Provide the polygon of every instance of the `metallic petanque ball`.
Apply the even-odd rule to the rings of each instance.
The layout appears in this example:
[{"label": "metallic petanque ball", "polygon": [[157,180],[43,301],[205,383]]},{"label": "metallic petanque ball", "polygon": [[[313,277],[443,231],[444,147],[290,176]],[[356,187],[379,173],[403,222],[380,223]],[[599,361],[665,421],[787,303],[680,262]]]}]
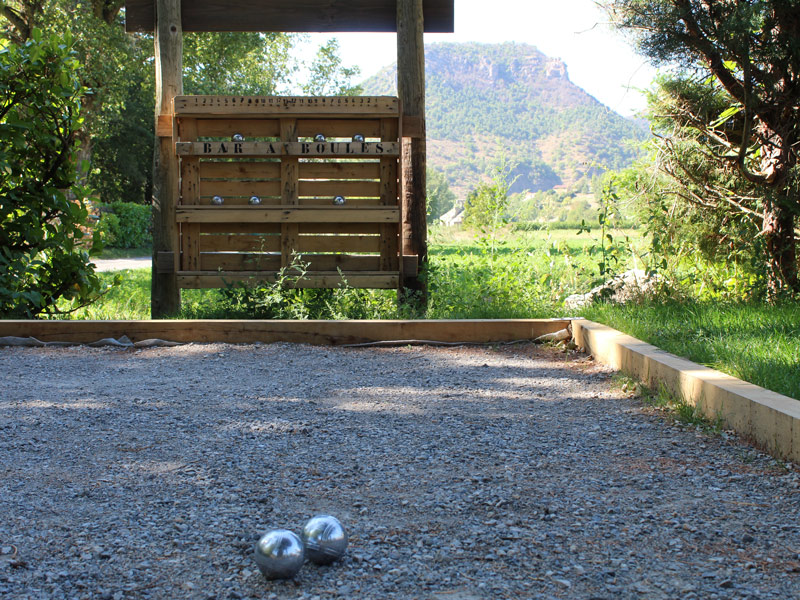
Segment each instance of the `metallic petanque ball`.
[{"label": "metallic petanque ball", "polygon": [[319,565],[327,565],[341,558],[345,552],[348,542],[347,534],[338,519],[329,515],[320,515],[314,517],[307,522],[302,532],[302,536],[306,550],[306,556],[313,562]]},{"label": "metallic petanque ball", "polygon": [[322,134],[317,134],[314,139],[315,142],[325,142],[326,140],[326,136]]},{"label": "metallic petanque ball", "polygon": [[224,203],[224,199],[220,196],[216,195],[212,197],[211,203],[214,205],[221,205]]},{"label": "metallic petanque ball", "polygon": [[261,198],[255,195],[250,197],[249,202],[250,205],[260,205],[261,203]]},{"label": "metallic petanque ball", "polygon": [[294,577],[300,570],[304,562],[305,554],[303,541],[295,534],[287,530],[277,529],[268,532],[262,536],[256,544],[254,550],[254,555],[257,565],[264,577],[271,580],[276,579],[288,579]]},{"label": "metallic petanque ball", "polygon": [[364,142],[365,140],[364,136],[361,134],[355,134],[352,139],[353,142]]},{"label": "metallic petanque ball", "polygon": [[342,196],[335,196],[333,200],[333,204],[339,206],[343,205],[346,203],[346,199]]},{"label": "metallic petanque ball", "polygon": [[245,142],[245,138],[242,134],[238,133],[234,133],[231,138],[233,142]]}]

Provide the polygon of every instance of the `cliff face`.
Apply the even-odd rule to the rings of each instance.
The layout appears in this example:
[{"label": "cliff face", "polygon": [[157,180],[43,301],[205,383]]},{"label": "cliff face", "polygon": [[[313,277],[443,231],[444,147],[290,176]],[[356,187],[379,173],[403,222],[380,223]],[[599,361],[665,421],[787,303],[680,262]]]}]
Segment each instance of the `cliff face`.
[{"label": "cliff face", "polygon": [[[627,166],[636,154],[628,140],[640,140],[646,135],[640,124],[627,120],[610,110],[570,81],[566,64],[561,59],[548,57],[532,46],[521,44],[448,44],[429,45],[426,49],[426,75],[429,163],[447,175],[452,187],[462,195],[487,175],[499,157],[504,156],[517,165],[515,191],[549,189],[557,185],[583,186],[598,169],[595,165],[611,168]],[[396,66],[389,66],[363,83],[366,94],[396,94]]]}]

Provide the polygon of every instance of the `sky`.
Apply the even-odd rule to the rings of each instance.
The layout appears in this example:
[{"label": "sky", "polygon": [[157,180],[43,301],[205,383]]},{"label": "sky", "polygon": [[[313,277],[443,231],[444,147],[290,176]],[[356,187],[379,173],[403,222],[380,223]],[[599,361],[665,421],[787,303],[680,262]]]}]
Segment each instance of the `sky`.
[{"label": "sky", "polygon": [[[590,0],[459,0],[455,0],[455,32],[450,34],[425,34],[425,43],[446,42],[481,42],[485,43],[516,42],[533,45],[550,57],[563,59],[567,66],[570,79],[604,104],[628,117],[643,109],[645,104],[642,95],[636,89],[648,88],[656,72],[642,58],[638,57],[622,37],[608,26],[608,17]],[[338,34],[312,34],[312,40],[318,44],[334,36],[339,40],[341,57],[346,65],[358,65],[364,78],[396,61],[396,34],[362,33],[342,33]]]}]

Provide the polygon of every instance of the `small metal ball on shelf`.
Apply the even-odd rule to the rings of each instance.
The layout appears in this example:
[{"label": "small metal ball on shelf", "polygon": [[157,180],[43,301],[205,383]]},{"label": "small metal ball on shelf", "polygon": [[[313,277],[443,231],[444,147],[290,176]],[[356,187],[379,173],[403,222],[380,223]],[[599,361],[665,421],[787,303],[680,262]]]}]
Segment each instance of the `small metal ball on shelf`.
[{"label": "small metal ball on shelf", "polygon": [[216,195],[212,197],[211,202],[213,205],[217,205],[217,206],[225,204],[224,203],[224,198],[220,196]]},{"label": "small metal ball on shelf", "polygon": [[344,196],[339,195],[334,197],[333,202],[334,205],[341,206],[345,204],[346,200]]},{"label": "small metal ball on shelf", "polygon": [[260,205],[262,201],[260,197],[255,195],[250,197],[249,202],[250,205]]},{"label": "small metal ball on shelf", "polygon": [[314,138],[314,141],[317,142],[326,142],[326,136],[322,134],[316,134]]},{"label": "small metal ball on shelf", "polygon": [[358,133],[353,136],[352,141],[357,143],[361,143],[365,141],[365,137],[361,134],[358,134]]},{"label": "small metal ball on shelf", "polygon": [[233,142],[245,142],[245,138],[242,134],[238,133],[234,133],[231,138]]}]

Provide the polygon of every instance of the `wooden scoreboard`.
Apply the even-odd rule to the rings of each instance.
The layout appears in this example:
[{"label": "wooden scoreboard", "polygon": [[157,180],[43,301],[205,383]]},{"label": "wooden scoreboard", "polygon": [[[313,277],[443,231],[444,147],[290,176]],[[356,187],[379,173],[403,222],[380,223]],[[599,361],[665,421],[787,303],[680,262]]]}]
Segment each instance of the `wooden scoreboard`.
[{"label": "wooden scoreboard", "polygon": [[176,254],[164,252],[158,257],[160,273],[176,273],[179,288],[201,288],[279,280],[293,287],[333,287],[400,288],[403,276],[417,274],[417,256],[402,256],[400,245],[401,211],[399,189],[401,123],[399,101],[393,97],[303,97],[181,96],[174,98],[175,151],[179,160],[180,184],[174,223],[180,251]]}]

